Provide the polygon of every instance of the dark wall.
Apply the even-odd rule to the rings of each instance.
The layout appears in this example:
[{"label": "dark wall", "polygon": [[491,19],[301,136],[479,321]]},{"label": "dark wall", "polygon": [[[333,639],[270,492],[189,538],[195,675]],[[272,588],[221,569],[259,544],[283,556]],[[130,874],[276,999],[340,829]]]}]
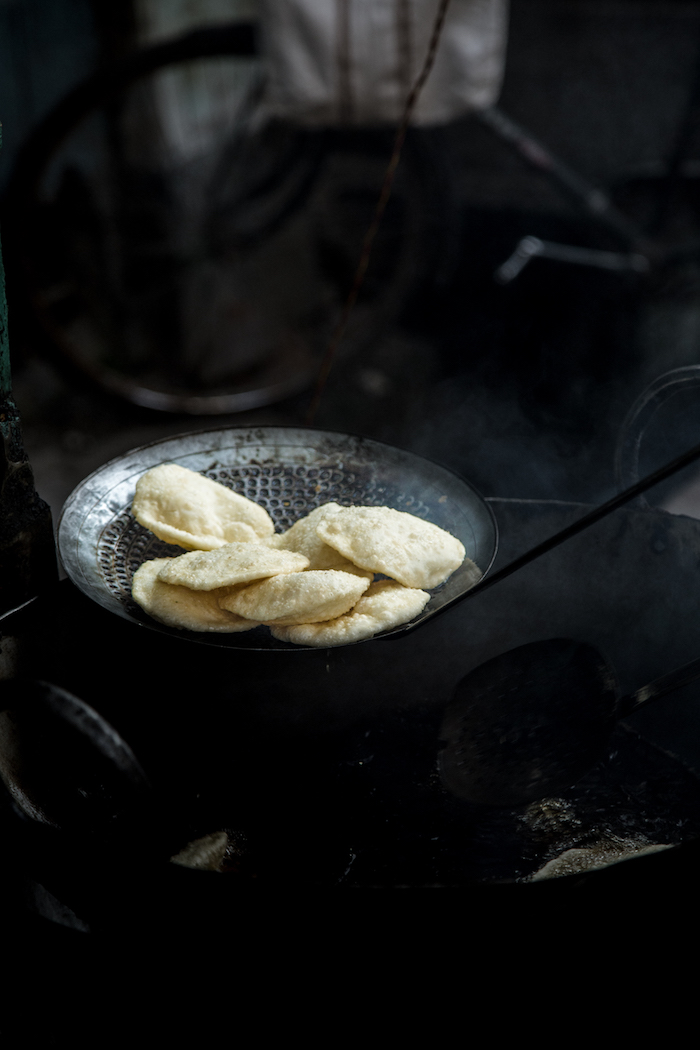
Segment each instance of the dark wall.
[{"label": "dark wall", "polygon": [[17,148],[39,119],[77,82],[94,68],[98,53],[90,0],[4,0],[0,4],[0,121],[3,127],[3,147],[0,153],[0,189],[4,187]]},{"label": "dark wall", "polygon": [[[607,186],[666,162],[683,120],[700,57],[700,2],[693,0],[512,0],[505,81],[498,105],[574,169],[591,181]],[[527,168],[520,157],[491,134],[470,124],[466,134],[458,124],[450,143],[460,158],[462,196],[467,204],[499,207],[511,205],[552,211],[566,208],[566,203],[548,181]],[[694,136],[688,156],[700,157],[700,134]]]},{"label": "dark wall", "polygon": [[585,173],[607,181],[637,166],[656,162],[667,153],[683,111],[696,64],[700,61],[700,4],[695,0],[515,0],[512,5],[510,45],[502,105],[511,115],[528,123],[531,129]]}]

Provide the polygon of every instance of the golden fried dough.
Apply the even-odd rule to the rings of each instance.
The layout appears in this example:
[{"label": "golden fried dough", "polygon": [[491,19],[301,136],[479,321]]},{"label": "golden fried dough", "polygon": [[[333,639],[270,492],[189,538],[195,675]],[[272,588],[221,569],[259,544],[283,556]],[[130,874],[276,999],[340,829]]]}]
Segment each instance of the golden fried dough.
[{"label": "golden fried dough", "polygon": [[461,542],[449,533],[433,524],[410,514],[385,507],[352,506],[340,508],[336,513],[321,520],[316,528],[319,537],[356,565],[388,576],[411,588],[433,588],[443,582],[464,560],[465,550]]},{"label": "golden fried dough", "polygon": [[366,592],[349,612],[327,622],[307,623],[294,626],[271,626],[271,634],[279,640],[305,646],[322,647],[334,647],[368,639],[379,632],[409,622],[422,611],[430,598],[429,594],[419,589],[408,588],[392,580],[381,580],[371,584]]},{"label": "golden fried dough", "polygon": [[[189,553],[144,563],[134,576],[132,592],[135,601],[153,617],[166,625],[197,631],[242,632],[264,623],[278,640],[306,646],[333,647],[359,641],[416,619],[430,599],[429,590],[440,585],[462,564],[461,582],[477,583],[482,573],[465,555],[463,544],[447,531],[423,519],[389,507],[343,506],[332,501],[319,506],[278,536],[265,508],[200,474],[170,462],[147,471],[138,482],[132,508],[135,519],[162,539],[185,548]],[[375,572],[390,578],[373,583]]]},{"label": "golden fried dough", "polygon": [[261,543],[231,543],[213,550],[190,552],[168,560],[159,574],[159,579],[163,582],[187,587],[193,590],[207,591],[223,587],[230,587],[283,573],[298,572],[306,569],[310,561],[302,554],[286,550],[277,550]]},{"label": "golden fried dough", "polygon": [[138,481],[132,505],[132,512],[137,521],[164,541],[182,546],[188,550],[212,550],[231,542],[254,542],[266,539],[274,533],[274,523],[264,508],[221,484],[176,464],[163,464],[146,472]]},{"label": "golden fried dough", "polygon": [[308,568],[312,570],[335,569],[372,579],[374,574],[368,570],[358,567],[321,539],[317,531],[318,524],[342,509],[338,503],[330,502],[317,508],[296,522],[285,532],[271,537],[268,544],[276,549],[298,552],[306,556],[309,562]]},{"label": "golden fried dough", "polygon": [[310,570],[301,572],[279,575],[248,585],[221,598],[222,608],[242,616],[249,617],[262,623],[284,625],[314,622],[331,619],[348,611],[357,601],[370,584],[368,579],[338,570]]},{"label": "golden fried dough", "polygon": [[155,559],[142,564],[134,575],[132,583],[132,595],[137,604],[155,619],[168,626],[195,631],[210,631],[228,633],[247,631],[259,625],[252,620],[236,616],[222,608],[219,603],[226,593],[225,589],[206,591],[194,591],[187,588],[162,582],[157,576],[170,559]]}]

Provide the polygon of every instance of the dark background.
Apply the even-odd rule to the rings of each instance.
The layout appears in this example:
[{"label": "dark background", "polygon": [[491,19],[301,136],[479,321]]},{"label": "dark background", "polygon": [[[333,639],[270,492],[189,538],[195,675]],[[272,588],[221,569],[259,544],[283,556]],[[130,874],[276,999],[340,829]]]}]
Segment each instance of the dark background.
[{"label": "dark background", "polygon": [[[507,289],[494,283],[493,273],[527,233],[567,244],[617,250],[621,248],[558,188],[472,117],[409,137],[404,161],[418,166],[427,157],[420,197],[410,202],[424,223],[411,278],[399,305],[362,345],[339,357],[315,419],[319,426],[360,433],[406,447],[445,463],[471,480],[488,496],[597,502],[615,492],[614,456],[624,415],[649,382],[670,369],[700,363],[700,268],[693,254],[644,278],[537,260]],[[131,448],[166,435],[214,426],[304,422],[311,389],[252,412],[218,417],[152,412],[110,396],[66,365],[26,304],[20,240],[43,234],[39,215],[18,230],[8,186],[20,149],[46,113],[83,77],[137,46],[131,5],[83,0],[3,0],[0,4],[0,113],[4,139],[0,159],[0,210],[5,240],[14,389],[38,490],[51,506],[55,522],[70,491],[91,471]],[[690,105],[700,59],[700,1],[683,0],[512,0],[506,75],[499,106],[589,181],[606,188],[632,215],[653,214],[663,176]],[[700,132],[690,120],[682,192],[673,199],[661,243],[690,242],[699,225],[694,186],[700,170]],[[693,395],[660,416],[645,448],[642,465],[649,469],[700,437]],[[577,617],[581,603],[570,600],[566,574],[553,573],[565,592],[560,605]],[[660,601],[661,639],[673,634],[672,619]],[[388,159],[392,133],[386,132],[371,148]],[[338,139],[337,146],[363,151],[362,135]],[[381,285],[376,269],[367,276],[381,309]],[[691,514],[696,508],[692,491],[675,507]],[[391,273],[391,249],[373,261]],[[592,607],[591,623],[609,581],[605,579]],[[528,619],[525,599],[512,603]]]},{"label": "dark background", "polygon": [[[487,495],[596,501],[614,492],[613,456],[620,424],[639,392],[659,373],[697,361],[700,314],[698,265],[694,257],[648,281],[585,267],[537,260],[506,289],[495,285],[493,272],[526,233],[569,244],[619,248],[556,186],[472,117],[422,134],[421,149],[438,158],[441,178],[451,194],[448,214],[428,181],[425,211],[441,224],[438,260],[423,268],[391,326],[334,369],[316,420],[317,425],[363,433],[408,447],[448,464],[473,480]],[[512,0],[505,84],[498,105],[589,181],[611,190],[622,188],[621,203],[637,207],[640,199],[623,194],[631,179],[663,173],[687,111],[700,55],[700,4],[692,0]],[[118,453],[164,434],[228,423],[302,422],[311,393],[307,392],[256,412],[216,418],[153,413],[116,400],[62,369],[57,353],[22,310],[20,280],[8,245],[6,256],[15,393],[39,489],[57,514],[65,497],[85,474]],[[0,91],[4,144],[0,158],[0,187],[6,188],[16,153],[41,117],[82,77],[135,45],[134,17],[128,3],[103,5],[82,0],[25,0],[0,4]],[[684,239],[693,234],[694,210],[686,208],[668,237]],[[640,205],[647,210],[656,192],[654,181],[644,183]],[[685,158],[692,163],[700,145],[691,134]],[[693,437],[691,423],[664,450]],[[689,177],[684,190],[693,193],[696,179]]]}]

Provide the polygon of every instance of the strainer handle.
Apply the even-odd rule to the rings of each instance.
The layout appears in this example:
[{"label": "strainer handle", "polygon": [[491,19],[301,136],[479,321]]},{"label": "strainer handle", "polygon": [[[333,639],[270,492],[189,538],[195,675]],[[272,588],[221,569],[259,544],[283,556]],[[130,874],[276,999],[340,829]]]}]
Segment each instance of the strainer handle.
[{"label": "strainer handle", "polygon": [[419,626],[427,619],[441,614],[462,601],[479,594],[542,556],[561,544],[605,518],[621,507],[634,501],[650,488],[660,483],[691,464],[700,460],[700,443],[664,466],[646,476],[550,537],[511,561],[500,569],[485,576],[470,589],[447,601],[444,605],[405,627],[401,627],[385,637],[397,637]]},{"label": "strainer handle", "polygon": [[[659,408],[671,397],[679,392],[700,386],[700,365],[692,365],[672,370],[659,376],[644,390],[631,407],[621,426],[615,456],[615,474],[619,489],[627,489],[639,482],[639,462],[641,445],[647,428]],[[637,506],[647,508],[649,504],[644,496],[640,494],[634,502]]]}]

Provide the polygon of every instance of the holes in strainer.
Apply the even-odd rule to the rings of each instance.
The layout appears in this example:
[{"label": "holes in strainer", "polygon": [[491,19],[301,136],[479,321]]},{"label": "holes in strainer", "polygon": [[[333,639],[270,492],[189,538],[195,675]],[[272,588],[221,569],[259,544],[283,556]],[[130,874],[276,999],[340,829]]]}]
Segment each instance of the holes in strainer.
[{"label": "holes in strainer", "polygon": [[111,592],[127,607],[133,608],[131,593],[132,578],[138,567],[146,561],[163,557],[172,557],[184,552],[181,548],[165,543],[136,522],[129,510],[121,512],[103,531],[97,545],[97,557],[102,577]]},{"label": "holes in strainer", "polygon": [[262,465],[255,464],[234,468],[223,468],[207,472],[207,476],[227,486],[264,507],[275,521],[277,531],[282,531],[323,503],[333,501],[345,504],[353,503],[366,503],[366,483],[354,472],[331,466],[325,467],[298,465]]}]

